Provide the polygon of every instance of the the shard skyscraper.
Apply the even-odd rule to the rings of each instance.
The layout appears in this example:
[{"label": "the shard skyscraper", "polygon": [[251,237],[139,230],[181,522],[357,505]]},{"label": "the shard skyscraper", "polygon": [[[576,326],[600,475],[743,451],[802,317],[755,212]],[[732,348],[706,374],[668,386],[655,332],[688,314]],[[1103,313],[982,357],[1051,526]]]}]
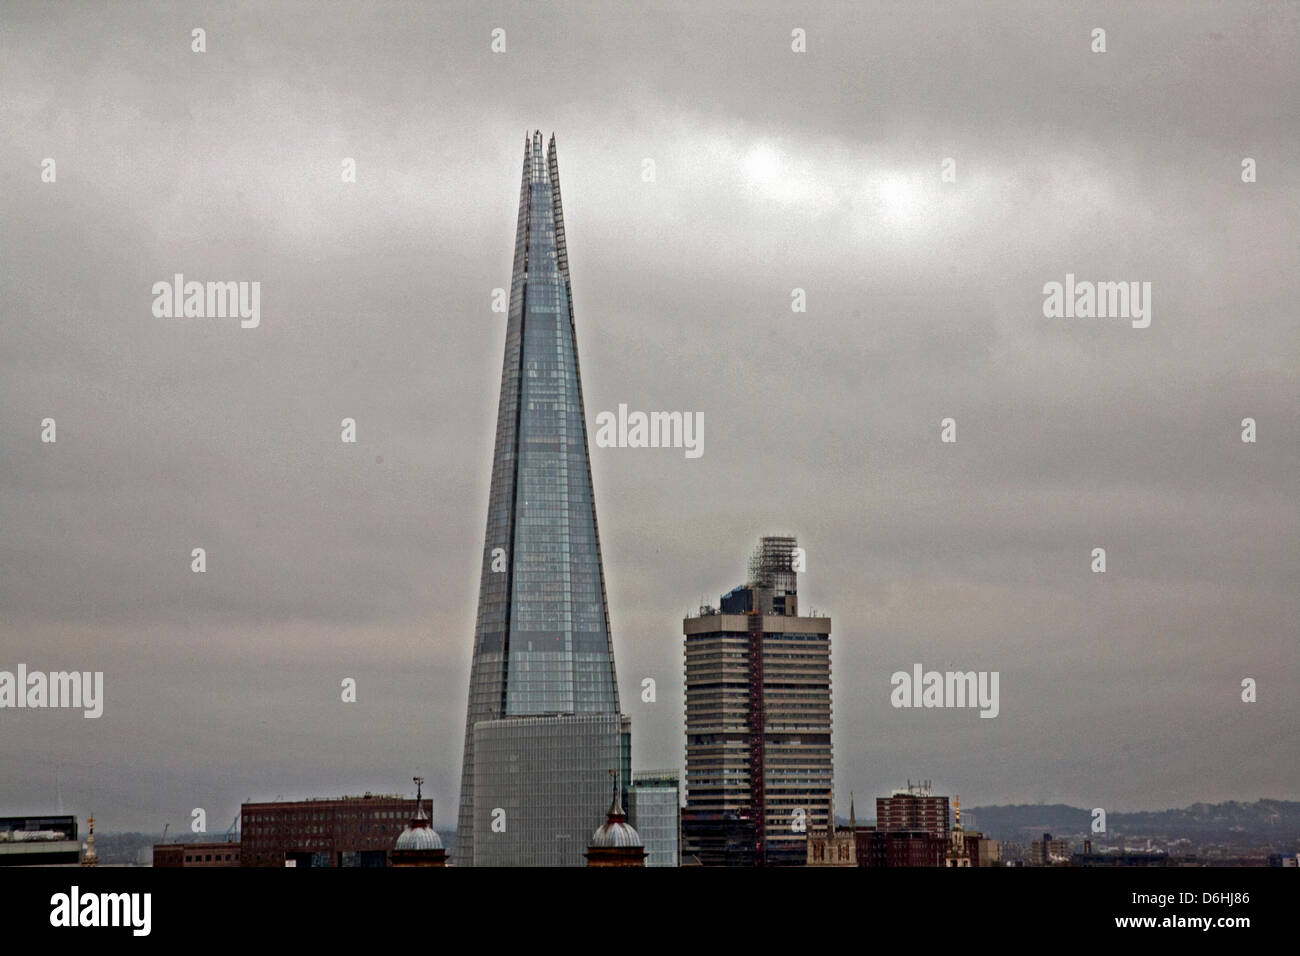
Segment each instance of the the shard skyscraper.
[{"label": "the shard skyscraper", "polygon": [[604,818],[611,769],[629,781],[630,745],[626,719],[621,717],[593,492],[554,136],[544,154],[540,131],[526,139],[507,327],[467,714],[455,865],[582,865],[587,839]]}]

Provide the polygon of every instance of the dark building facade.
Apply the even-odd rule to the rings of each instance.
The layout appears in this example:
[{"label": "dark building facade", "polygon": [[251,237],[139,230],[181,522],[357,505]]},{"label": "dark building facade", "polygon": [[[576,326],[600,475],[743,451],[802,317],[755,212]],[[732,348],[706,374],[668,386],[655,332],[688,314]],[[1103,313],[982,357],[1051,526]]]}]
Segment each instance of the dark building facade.
[{"label": "dark building facade", "polygon": [[980,831],[966,830],[962,836],[966,854],[970,860],[970,866],[975,867],[1001,865],[1001,842],[987,836]]},{"label": "dark building facade", "polygon": [[830,618],[798,615],[797,574],[803,562],[794,537],[762,537],[750,563],[749,583],[722,596],[720,608],[702,607],[699,616],[685,619],[686,749],[686,806],[682,814],[683,860],[704,865],[805,865],[807,857],[807,832],[829,826],[834,764],[831,745]]},{"label": "dark building facade", "polygon": [[153,866],[165,868],[204,867],[234,867],[241,866],[241,843],[236,841],[220,841],[222,842],[156,844],[153,848]]},{"label": "dark building facade", "polygon": [[1068,839],[1053,839],[1051,833],[1044,833],[1043,838],[1032,842],[1030,857],[1030,866],[1050,866],[1069,865],[1071,858],[1071,848]]},{"label": "dark building facade", "polygon": [[417,800],[396,795],[368,795],[314,799],[292,802],[247,803],[242,806],[241,824],[240,865],[247,867],[384,867],[389,865],[390,853],[398,838],[417,814]]},{"label": "dark building facade", "polygon": [[949,823],[949,797],[933,795],[929,781],[914,784],[909,781],[906,788],[897,789],[888,797],[879,797],[876,802],[877,820],[874,827],[859,827],[855,833],[858,865],[868,867],[943,867],[947,865],[969,865],[969,847],[962,833],[954,843],[952,828]]},{"label": "dark building facade", "polygon": [[1130,852],[1088,852],[1071,854],[1070,865],[1077,867],[1165,867],[1177,865],[1177,861],[1165,853],[1128,851]]},{"label": "dark building facade", "polygon": [[[555,140],[544,149],[540,131],[526,138],[496,432],[465,731],[455,865],[517,865],[544,860],[551,865],[583,866],[582,845],[606,807],[605,788],[590,786],[619,765],[607,762],[606,743],[591,738],[591,717],[619,717],[620,709],[591,474]],[[529,781],[506,765],[483,766],[476,753],[476,741],[491,739],[504,759],[521,748],[544,747],[573,778],[568,797],[549,810],[543,829],[512,830],[503,803],[525,793],[565,793],[567,784],[556,775]],[[477,792],[481,782],[508,781],[511,793]],[[549,723],[502,727],[503,722],[547,716]],[[492,838],[511,833],[509,846]],[[475,730],[487,723],[486,736]]]},{"label": "dark building facade", "polygon": [[911,867],[943,867],[949,844],[944,838],[928,830],[906,830],[884,831],[876,827],[859,827],[855,832],[858,865],[865,867],[888,868]]}]

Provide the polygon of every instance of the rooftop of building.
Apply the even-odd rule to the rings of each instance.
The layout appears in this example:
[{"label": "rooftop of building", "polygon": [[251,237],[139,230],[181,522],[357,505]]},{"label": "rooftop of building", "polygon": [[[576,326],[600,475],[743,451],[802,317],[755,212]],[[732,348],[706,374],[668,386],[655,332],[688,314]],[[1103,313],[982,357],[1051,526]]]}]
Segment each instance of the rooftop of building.
[{"label": "rooftop of building", "polygon": [[681,772],[676,769],[664,769],[662,770],[653,770],[637,771],[633,773],[632,781],[633,785],[664,783],[674,785],[680,782]]},{"label": "rooftop of building", "polygon": [[[687,621],[716,616],[731,616],[744,617],[749,616],[742,613],[725,611],[712,605],[702,604],[694,612],[688,612],[684,617]],[[796,615],[769,613],[762,616],[769,617],[777,617],[808,620],[813,619],[830,621],[830,616],[815,608],[811,608],[807,613],[800,612]]]},{"label": "rooftop of building", "polygon": [[247,807],[279,806],[281,807],[305,804],[352,803],[364,803],[370,801],[409,801],[416,798],[400,794],[373,794],[368,792],[362,795],[349,795],[329,797],[312,797],[294,800],[278,798],[270,801],[247,801],[241,805]]},{"label": "rooftop of building", "polygon": [[914,784],[909,780],[905,788],[897,788],[892,791],[891,797],[909,796],[920,797],[930,797],[934,796],[931,781],[927,780],[918,782]]},{"label": "rooftop of building", "polygon": [[[720,598],[720,605],[732,610],[722,610],[702,601],[695,616],[702,617],[731,613],[748,613],[751,606],[761,606],[768,609],[763,613],[816,618],[822,616],[814,609],[810,615],[798,615],[790,612],[796,608],[798,575],[804,568],[804,550],[798,547],[797,538],[792,535],[768,535],[762,537],[749,558],[745,583],[734,587]],[[762,600],[756,597],[751,600],[744,597],[747,590],[765,595]]]}]

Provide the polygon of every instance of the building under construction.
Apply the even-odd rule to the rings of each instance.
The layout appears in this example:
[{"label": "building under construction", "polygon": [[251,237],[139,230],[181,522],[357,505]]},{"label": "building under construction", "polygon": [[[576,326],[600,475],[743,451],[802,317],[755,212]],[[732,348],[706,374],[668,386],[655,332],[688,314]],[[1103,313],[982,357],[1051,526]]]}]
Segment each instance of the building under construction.
[{"label": "building under construction", "polygon": [[683,813],[684,862],[692,858],[704,865],[804,865],[808,829],[826,829],[830,815],[833,772],[831,739],[830,618],[798,615],[797,573],[805,568],[795,537],[764,537],[750,560],[748,582],[721,597],[720,607],[701,606],[699,615],[684,619],[686,704],[686,807]]}]

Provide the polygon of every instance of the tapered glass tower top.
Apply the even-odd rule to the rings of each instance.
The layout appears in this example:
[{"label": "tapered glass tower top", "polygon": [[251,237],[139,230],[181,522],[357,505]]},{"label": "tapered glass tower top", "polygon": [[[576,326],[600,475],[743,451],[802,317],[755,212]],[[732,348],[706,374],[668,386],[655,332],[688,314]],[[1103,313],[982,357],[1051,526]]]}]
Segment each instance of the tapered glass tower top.
[{"label": "tapered glass tower top", "polygon": [[466,850],[472,847],[473,727],[478,721],[525,715],[619,713],[619,706],[592,484],[554,137],[544,151],[540,131],[526,139],[511,289],[466,726],[457,863],[469,863]]}]

